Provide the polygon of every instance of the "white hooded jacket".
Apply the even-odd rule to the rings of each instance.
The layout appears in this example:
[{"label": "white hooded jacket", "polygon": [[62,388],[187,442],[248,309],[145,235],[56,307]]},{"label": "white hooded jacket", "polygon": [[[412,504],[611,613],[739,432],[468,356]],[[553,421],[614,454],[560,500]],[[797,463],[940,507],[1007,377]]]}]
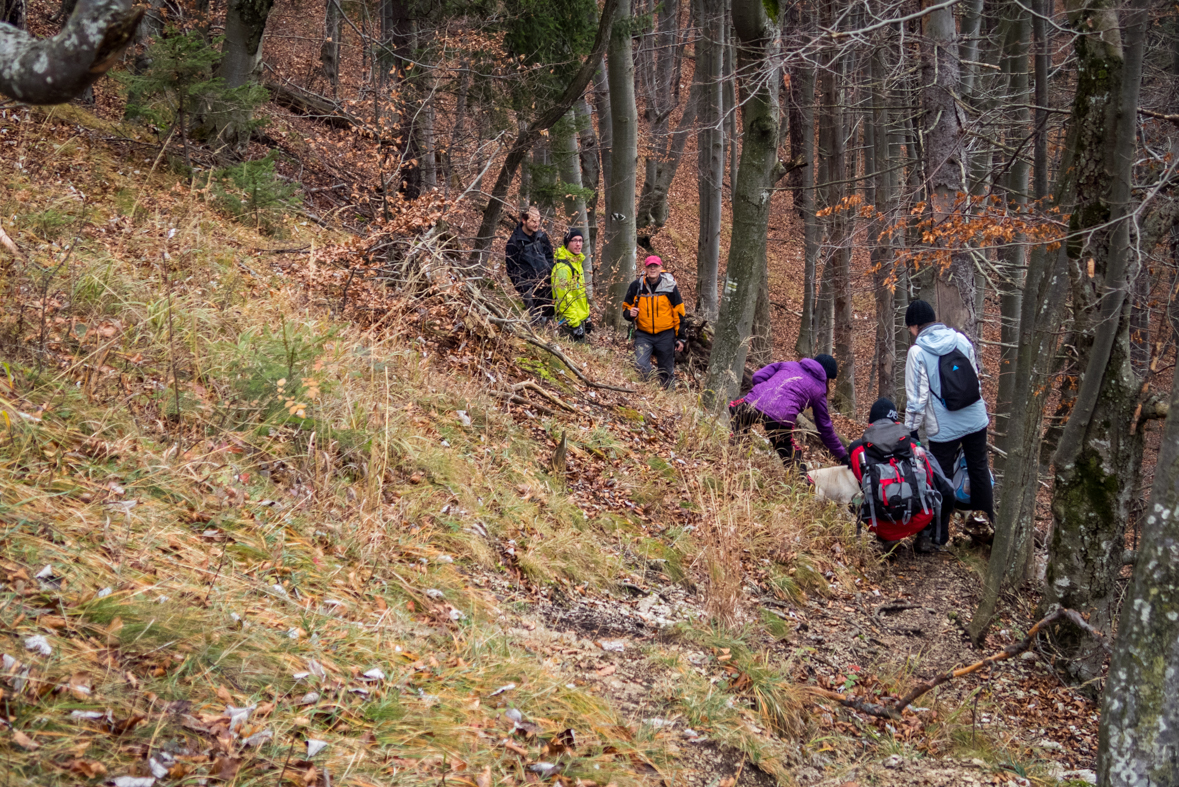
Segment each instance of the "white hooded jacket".
[{"label": "white hooded jacket", "polygon": [[910,431],[917,430],[924,424],[926,437],[932,442],[950,442],[988,427],[989,421],[986,405],[982,399],[962,409],[954,411],[947,410],[940,399],[941,388],[938,373],[938,358],[957,348],[969,359],[977,374],[978,364],[973,346],[965,335],[941,323],[933,323],[922,330],[907,353],[905,379],[907,399],[905,425]]}]

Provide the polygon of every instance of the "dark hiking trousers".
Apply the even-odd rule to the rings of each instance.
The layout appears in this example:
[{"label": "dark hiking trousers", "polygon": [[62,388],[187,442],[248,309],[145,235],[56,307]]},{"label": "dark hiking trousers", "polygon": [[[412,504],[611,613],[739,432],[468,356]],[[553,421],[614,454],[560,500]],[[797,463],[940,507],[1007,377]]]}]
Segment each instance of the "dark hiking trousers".
[{"label": "dark hiking trousers", "polygon": [[649,379],[652,375],[652,355],[658,367],[658,375],[663,388],[670,389],[674,381],[676,330],[672,328],[655,334],[636,330],[634,336],[635,366],[644,380]]},{"label": "dark hiking trousers", "polygon": [[793,426],[772,419],[756,408],[741,399],[729,403],[729,412],[734,435],[746,435],[754,425],[760,423],[763,427],[767,437],[786,466],[794,466],[803,474],[807,474],[807,468],[801,461],[801,452],[793,442]]},{"label": "dark hiking trousers", "polygon": [[[928,450],[937,461],[945,476],[952,479],[958,446],[962,446],[970,482],[972,509],[985,512],[990,521],[994,525],[994,508],[987,442],[987,428],[968,434],[959,439],[946,442],[928,441]],[[953,507],[953,496],[948,499],[949,506]]]},{"label": "dark hiking trousers", "polygon": [[548,287],[544,281],[538,278],[520,276],[511,278],[513,285],[520,296],[527,311],[534,322],[552,314],[551,298]]}]

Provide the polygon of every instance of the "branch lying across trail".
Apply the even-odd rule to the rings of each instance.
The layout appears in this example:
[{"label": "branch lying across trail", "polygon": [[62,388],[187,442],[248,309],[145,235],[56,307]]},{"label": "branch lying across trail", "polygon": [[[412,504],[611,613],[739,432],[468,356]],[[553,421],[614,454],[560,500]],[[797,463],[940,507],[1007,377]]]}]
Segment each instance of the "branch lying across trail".
[{"label": "branch lying across trail", "polygon": [[886,704],[873,703],[863,699],[816,687],[804,686],[800,688],[817,697],[834,701],[843,706],[880,718],[899,719],[904,709],[929,691],[954,679],[977,672],[985,666],[1012,658],[1028,650],[1039,633],[1048,626],[1060,620],[1065,619],[1093,636],[1108,650],[1103,634],[1090,626],[1075,610],[1059,608],[1052,612],[1033,625],[1022,640],[968,666],[945,672],[930,681],[919,684],[902,697]]},{"label": "branch lying across trail", "polygon": [[580,370],[560,349],[538,337],[523,320],[509,317],[492,303],[484,298],[477,288],[473,286],[470,281],[463,281],[464,288],[471,297],[470,304],[480,309],[482,317],[491,323],[500,326],[518,338],[548,352],[558,358],[579,379],[589,387],[631,394],[637,393],[635,390],[593,381]]}]

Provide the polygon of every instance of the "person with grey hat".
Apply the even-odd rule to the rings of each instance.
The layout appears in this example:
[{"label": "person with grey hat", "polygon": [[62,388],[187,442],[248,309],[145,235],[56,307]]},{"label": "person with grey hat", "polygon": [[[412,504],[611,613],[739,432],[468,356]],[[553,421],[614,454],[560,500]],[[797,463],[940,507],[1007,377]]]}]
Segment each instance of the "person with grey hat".
[{"label": "person with grey hat", "polygon": [[933,307],[924,300],[913,300],[906,309],[905,322],[914,341],[907,354],[905,378],[907,404],[904,423],[916,440],[920,428],[924,427],[929,450],[945,475],[952,476],[959,448],[964,455],[972,492],[971,504],[974,510],[984,511],[993,524],[994,518],[992,481],[989,467],[988,438],[989,415],[982,394],[975,349],[965,335],[937,321]]},{"label": "person with grey hat", "polygon": [[762,423],[767,435],[784,464],[796,466],[805,476],[806,468],[801,461],[801,453],[793,441],[793,431],[798,414],[809,407],[812,411],[814,421],[824,444],[836,459],[846,465],[849,461],[849,455],[836,433],[828,410],[827,393],[838,372],[837,361],[830,354],[819,354],[813,358],[770,364],[758,370],[752,377],[753,387],[743,398],[730,402],[729,409],[735,437],[747,433],[754,424]]}]

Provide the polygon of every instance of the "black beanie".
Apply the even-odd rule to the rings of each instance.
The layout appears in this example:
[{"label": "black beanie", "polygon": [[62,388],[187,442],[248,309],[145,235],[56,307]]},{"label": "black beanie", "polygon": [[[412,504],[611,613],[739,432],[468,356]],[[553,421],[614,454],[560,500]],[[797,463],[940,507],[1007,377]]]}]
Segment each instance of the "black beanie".
[{"label": "black beanie", "polygon": [[835,380],[838,374],[838,366],[836,361],[830,354],[817,354],[814,358],[823,368],[826,373],[828,382]]},{"label": "black beanie", "polygon": [[935,322],[936,316],[933,307],[926,301],[919,299],[911,302],[906,310],[905,321],[905,326],[919,326]]},{"label": "black beanie", "polygon": [[886,397],[881,397],[875,401],[870,410],[868,419],[869,423],[874,423],[879,420],[887,418],[895,422],[900,421],[894,402],[890,399]]},{"label": "black beanie", "polygon": [[567,232],[564,239],[563,245],[567,246],[574,237],[582,237],[584,240],[584,235],[581,229],[575,228],[570,228]]}]

